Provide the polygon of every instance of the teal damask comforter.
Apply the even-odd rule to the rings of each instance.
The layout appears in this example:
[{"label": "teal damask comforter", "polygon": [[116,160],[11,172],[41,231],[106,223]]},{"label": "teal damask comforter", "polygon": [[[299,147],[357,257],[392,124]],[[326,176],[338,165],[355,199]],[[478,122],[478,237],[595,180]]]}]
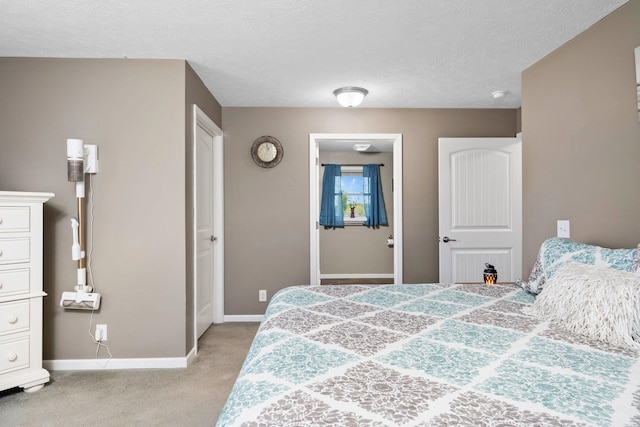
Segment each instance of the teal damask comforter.
[{"label": "teal damask comforter", "polygon": [[274,295],[229,398],[218,420],[217,426],[599,426],[640,426],[640,354],[574,335],[544,321],[523,314],[521,309],[535,300],[533,296],[514,286],[423,284],[419,285],[386,285],[302,286],[283,289]]}]

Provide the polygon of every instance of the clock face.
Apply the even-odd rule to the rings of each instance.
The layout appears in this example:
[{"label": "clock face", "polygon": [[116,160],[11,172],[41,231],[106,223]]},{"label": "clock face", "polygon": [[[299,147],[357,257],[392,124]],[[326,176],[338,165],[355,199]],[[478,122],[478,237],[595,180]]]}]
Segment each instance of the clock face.
[{"label": "clock face", "polygon": [[260,159],[265,162],[271,162],[276,158],[277,154],[277,148],[273,143],[269,142],[265,142],[258,146],[257,154]]},{"label": "clock face", "polygon": [[252,158],[257,165],[264,168],[271,168],[277,165],[282,160],[283,154],[283,149],[281,143],[276,138],[269,136],[263,136],[256,139],[253,143],[251,149],[251,154]]}]

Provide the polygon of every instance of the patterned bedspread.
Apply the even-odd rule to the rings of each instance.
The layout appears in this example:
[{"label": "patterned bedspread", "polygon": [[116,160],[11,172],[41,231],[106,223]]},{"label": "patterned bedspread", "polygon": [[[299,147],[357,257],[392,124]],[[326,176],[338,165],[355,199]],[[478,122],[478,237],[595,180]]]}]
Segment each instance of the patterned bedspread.
[{"label": "patterned bedspread", "polygon": [[567,333],[557,326],[523,314],[521,309],[535,300],[533,296],[513,286],[423,284],[419,285],[386,285],[302,286],[283,289],[274,295],[229,398],[218,420],[217,426],[614,426],[640,426],[640,355],[630,350],[609,347],[603,343]]}]

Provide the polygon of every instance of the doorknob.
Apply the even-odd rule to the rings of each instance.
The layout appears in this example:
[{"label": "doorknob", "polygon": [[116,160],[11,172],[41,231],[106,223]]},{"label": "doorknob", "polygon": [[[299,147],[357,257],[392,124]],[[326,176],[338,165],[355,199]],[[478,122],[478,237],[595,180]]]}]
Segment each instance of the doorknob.
[{"label": "doorknob", "polygon": [[217,237],[214,237],[212,234],[210,237],[210,241],[213,242],[217,240]]},{"label": "doorknob", "polygon": [[456,241],[456,239],[451,239],[446,236],[442,239],[444,243],[447,243],[451,241]]}]

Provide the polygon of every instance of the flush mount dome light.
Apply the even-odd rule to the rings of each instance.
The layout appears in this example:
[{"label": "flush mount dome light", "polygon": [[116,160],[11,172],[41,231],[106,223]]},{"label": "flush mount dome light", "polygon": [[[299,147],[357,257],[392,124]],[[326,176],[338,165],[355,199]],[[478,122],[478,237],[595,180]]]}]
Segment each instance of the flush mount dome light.
[{"label": "flush mount dome light", "polygon": [[353,149],[356,151],[362,152],[363,151],[367,151],[371,146],[371,144],[361,143],[357,143],[353,145]]},{"label": "flush mount dome light", "polygon": [[499,90],[492,92],[492,97],[495,99],[500,99],[505,97],[507,93],[505,90]]},{"label": "flush mount dome light", "polygon": [[361,104],[368,92],[366,89],[358,87],[344,87],[342,88],[336,89],[333,93],[336,97],[340,105],[348,108],[355,107]]}]

